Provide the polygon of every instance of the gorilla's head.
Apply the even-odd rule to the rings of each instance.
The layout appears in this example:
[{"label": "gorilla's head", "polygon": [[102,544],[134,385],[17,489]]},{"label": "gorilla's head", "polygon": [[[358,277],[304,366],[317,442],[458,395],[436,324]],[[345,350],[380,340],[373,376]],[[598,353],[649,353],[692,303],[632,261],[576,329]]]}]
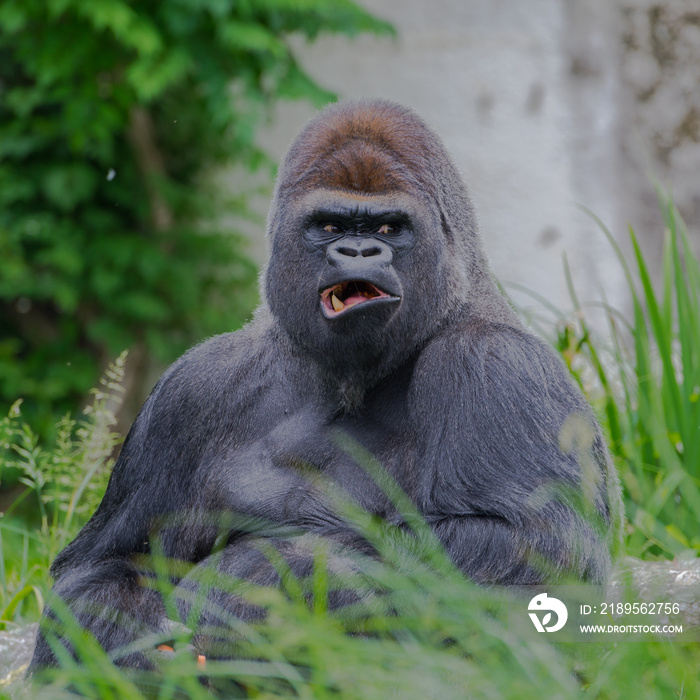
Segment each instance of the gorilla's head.
[{"label": "gorilla's head", "polygon": [[517,323],[493,283],[478,235],[475,215],[463,181],[436,135],[409,109],[385,100],[340,102],[325,109],[301,131],[281,165],[268,226],[272,254],[264,277],[266,298],[271,311],[294,345],[311,355],[322,366],[339,376],[360,374],[366,383],[378,380],[421,347],[440,328],[462,316],[473,315],[508,323]]}]

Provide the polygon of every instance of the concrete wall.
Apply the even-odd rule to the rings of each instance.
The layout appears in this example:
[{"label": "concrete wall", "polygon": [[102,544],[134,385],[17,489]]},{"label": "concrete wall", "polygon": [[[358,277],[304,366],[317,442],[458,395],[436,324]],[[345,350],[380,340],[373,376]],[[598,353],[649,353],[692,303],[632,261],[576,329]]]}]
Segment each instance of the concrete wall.
[{"label": "concrete wall", "polygon": [[643,234],[648,249],[658,255],[662,238],[661,221],[654,191],[647,176],[650,171],[671,192],[689,228],[696,250],[700,253],[700,0],[623,0],[620,5],[621,12],[620,57],[623,90],[619,102],[621,129],[621,149],[625,189],[623,201],[628,217]]},{"label": "concrete wall", "polygon": [[[597,225],[577,205],[592,210],[622,241],[626,236],[626,224],[630,219],[653,244],[660,234],[652,190],[641,165],[647,157],[662,179],[672,179],[682,207],[695,226],[700,218],[700,174],[698,90],[700,26],[688,8],[699,0],[682,0],[661,5],[647,0],[363,0],[368,10],[394,23],[399,35],[395,40],[365,36],[353,41],[327,36],[310,46],[297,46],[303,65],[318,82],[343,96],[384,96],[414,107],[442,136],[470,187],[480,216],[482,233],[497,277],[505,284],[520,284],[565,310],[571,309],[561,257],[567,255],[581,300],[606,299],[617,308],[626,309],[627,297],[622,273]],[[260,143],[277,158],[313,111],[304,104],[282,104],[274,126],[261,132]],[[512,293],[518,304],[532,305],[529,296]]]}]

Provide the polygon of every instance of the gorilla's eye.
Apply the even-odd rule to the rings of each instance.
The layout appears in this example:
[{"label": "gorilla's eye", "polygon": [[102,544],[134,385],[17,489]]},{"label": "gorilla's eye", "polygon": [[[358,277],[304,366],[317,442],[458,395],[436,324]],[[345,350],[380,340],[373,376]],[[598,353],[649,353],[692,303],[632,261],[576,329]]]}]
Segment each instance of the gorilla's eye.
[{"label": "gorilla's eye", "polygon": [[336,234],[334,233],[339,233],[340,231],[339,227],[333,224],[326,224],[323,228],[323,230],[329,233]]},{"label": "gorilla's eye", "polygon": [[383,235],[388,235],[392,234],[396,232],[396,226],[389,224],[384,224],[378,229],[377,233]]}]

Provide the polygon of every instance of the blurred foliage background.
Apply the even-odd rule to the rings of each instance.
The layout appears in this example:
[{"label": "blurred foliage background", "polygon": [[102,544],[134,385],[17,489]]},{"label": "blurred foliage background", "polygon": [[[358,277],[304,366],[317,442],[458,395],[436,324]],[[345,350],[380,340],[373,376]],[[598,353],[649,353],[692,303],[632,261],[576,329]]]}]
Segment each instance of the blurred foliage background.
[{"label": "blurred foliage background", "polygon": [[250,170],[273,166],[255,143],[256,126],[264,122],[275,99],[306,99],[320,105],[334,97],[302,72],[286,40],[295,33],[311,40],[322,32],[390,32],[390,28],[347,0],[54,0],[4,0],[0,5],[0,406],[7,408],[21,396],[24,416],[45,436],[55,432],[56,418],[81,406],[103,370],[124,348],[130,348],[126,387],[141,385],[149,358],[168,363],[198,339],[238,327],[256,304],[256,267],[246,258],[242,241],[219,223],[224,215],[246,215],[245,198],[216,188],[215,166],[236,163]]}]

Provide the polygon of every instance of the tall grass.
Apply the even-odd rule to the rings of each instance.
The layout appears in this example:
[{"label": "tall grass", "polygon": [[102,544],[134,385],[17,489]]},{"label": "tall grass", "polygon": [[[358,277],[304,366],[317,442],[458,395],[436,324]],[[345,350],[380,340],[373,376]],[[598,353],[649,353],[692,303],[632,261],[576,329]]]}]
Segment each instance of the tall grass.
[{"label": "tall grass", "polygon": [[[355,581],[356,591],[366,587],[379,594],[369,603],[329,610],[328,598],[333,586],[325,566],[328,559],[319,551],[313,571],[305,578],[291,576],[281,558],[269,557],[281,573],[282,586],[267,588],[219,575],[209,581],[210,585],[234,593],[265,609],[266,620],[245,623],[221,610],[224,634],[236,645],[237,659],[226,661],[208,659],[204,668],[198,666],[190,645],[196,640],[186,626],[138,641],[137,648],[148,649],[168,640],[175,648],[174,654],[160,658],[158,673],[122,671],[73,620],[66,607],[54,606],[60,620],[60,635],[68,638],[79,659],[63,653],[63,667],[44,676],[44,686],[31,689],[29,697],[64,697],[68,689],[102,700],[238,698],[286,698],[368,700],[482,699],[507,700],[541,697],[568,700],[587,698],[607,700],[642,697],[654,700],[697,697],[700,689],[696,668],[698,643],[647,637],[639,643],[552,643],[546,634],[536,633],[527,616],[528,597],[510,596],[502,591],[479,588],[463,578],[440,549],[423,547],[430,538],[397,538],[381,524],[367,520],[364,532],[381,554],[381,561],[357,559],[362,578]],[[172,594],[169,572],[177,563],[163,560],[154,564],[160,579],[155,585]]]},{"label": "tall grass", "polygon": [[[233,661],[207,661],[205,669],[198,668],[187,644],[190,640],[186,632],[180,642],[184,648],[171,659],[163,659],[159,673],[123,673],[65,618],[62,622],[62,632],[69,634],[80,657],[79,664],[66,657],[63,669],[50,675],[47,693],[52,697],[70,684],[90,698],[163,698],[246,697],[382,699],[387,698],[526,698],[539,691],[552,698],[575,698],[580,686],[572,671],[575,661],[571,654],[560,655],[555,647],[523,627],[509,627],[503,600],[498,594],[474,587],[458,574],[448,562],[438,566],[432,554],[420,561],[413,551],[410,570],[376,562],[365,572],[385,595],[373,608],[349,607],[331,613],[324,601],[328,592],[317,567],[308,580],[285,576],[283,589],[252,588],[229,578],[219,583],[266,608],[266,622],[246,624],[226,617],[240,657]],[[383,551],[390,559],[396,556],[395,542]],[[153,639],[146,641],[152,645],[161,640]]]},{"label": "tall grass", "polygon": [[[665,225],[660,285],[652,284],[652,271],[633,230],[628,230],[635,263],[630,265],[610,232],[599,222],[623,268],[631,298],[632,319],[627,323],[616,310],[608,308],[609,341],[598,340],[580,312],[572,337],[570,325],[559,337],[559,347],[567,361],[580,352],[587,357],[603,392],[603,417],[611,448],[617,460],[624,488],[627,516],[631,527],[627,543],[628,552],[637,555],[672,556],[700,551],[700,265],[689,243],[687,231],[672,201],[659,192]],[[567,278],[576,310],[582,312],[567,266]]]}]

